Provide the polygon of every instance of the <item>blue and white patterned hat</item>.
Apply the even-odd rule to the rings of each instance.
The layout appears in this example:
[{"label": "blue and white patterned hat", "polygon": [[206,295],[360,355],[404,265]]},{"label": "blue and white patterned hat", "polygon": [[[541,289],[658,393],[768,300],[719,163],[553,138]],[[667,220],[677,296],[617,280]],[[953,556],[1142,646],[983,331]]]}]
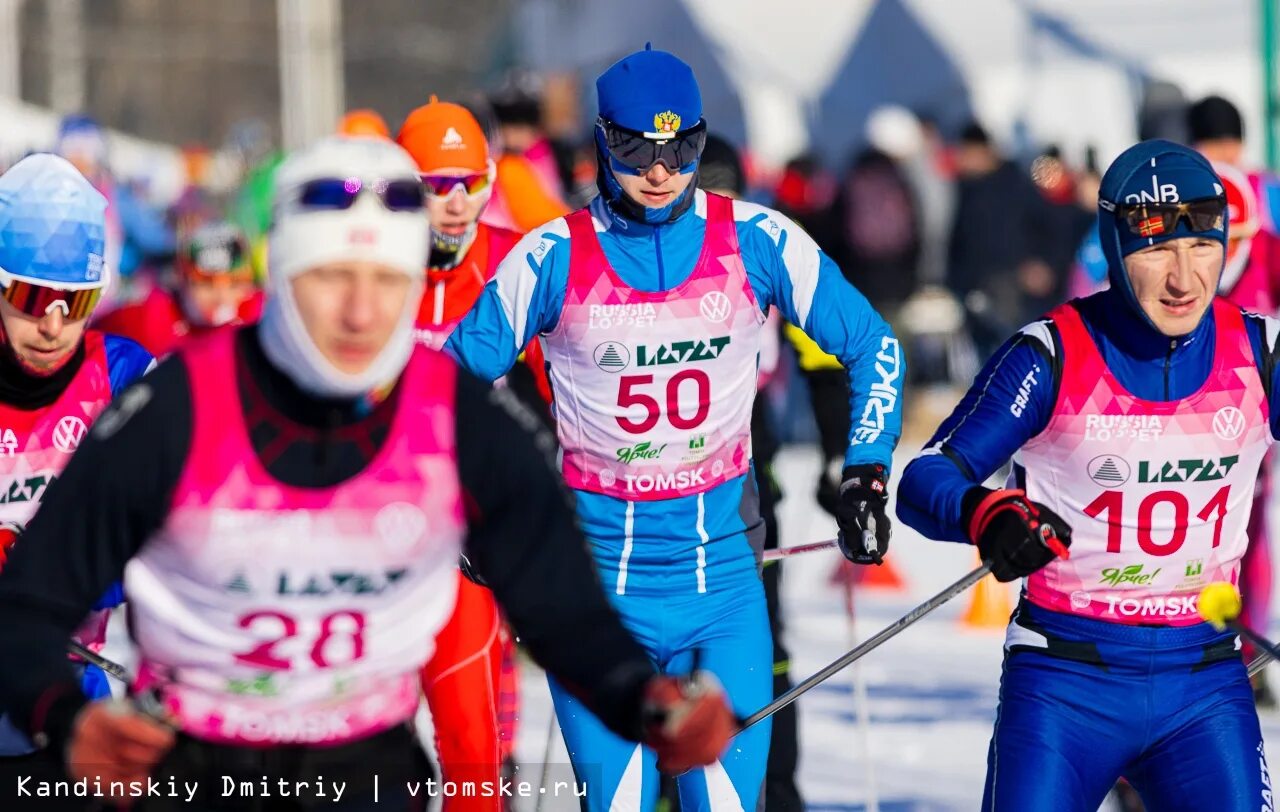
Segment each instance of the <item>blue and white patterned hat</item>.
[{"label": "blue and white patterned hat", "polygon": [[104,257],[106,199],[65,159],[51,154],[35,154],[21,160],[0,177],[0,271],[23,280],[52,287],[71,289],[101,287],[107,280]]}]

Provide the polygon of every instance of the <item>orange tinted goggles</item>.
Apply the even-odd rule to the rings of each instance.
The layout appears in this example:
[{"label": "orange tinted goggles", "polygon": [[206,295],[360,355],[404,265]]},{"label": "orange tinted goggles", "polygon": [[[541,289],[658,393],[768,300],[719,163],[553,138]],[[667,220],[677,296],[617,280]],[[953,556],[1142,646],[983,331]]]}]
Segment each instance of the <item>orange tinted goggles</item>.
[{"label": "orange tinted goggles", "polygon": [[102,287],[76,290],[60,290],[35,284],[12,278],[7,285],[0,289],[0,296],[11,305],[25,314],[38,318],[45,316],[54,308],[59,307],[63,310],[64,318],[74,321],[86,318],[93,310],[104,292]]}]

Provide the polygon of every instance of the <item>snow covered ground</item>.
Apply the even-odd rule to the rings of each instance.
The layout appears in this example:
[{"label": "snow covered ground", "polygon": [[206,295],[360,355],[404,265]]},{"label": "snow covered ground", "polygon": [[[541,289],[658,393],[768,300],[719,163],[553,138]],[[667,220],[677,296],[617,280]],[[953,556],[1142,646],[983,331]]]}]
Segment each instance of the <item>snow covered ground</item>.
[{"label": "snow covered ground", "polygon": [[[1002,629],[972,629],[960,622],[971,596],[966,593],[800,699],[800,789],[813,812],[862,812],[874,796],[881,812],[970,812],[980,805],[987,746],[995,711],[1003,634]],[[786,563],[783,592],[794,680],[808,676],[852,647],[840,588],[827,583],[839,553],[826,551],[795,557]],[[906,583],[904,591],[860,590],[856,606],[858,639],[865,639],[961,576],[977,563],[972,548],[929,541],[896,523],[891,554]],[[802,447],[783,450],[776,468],[787,495],[781,507],[782,544],[793,545],[832,537],[835,525],[810,496],[818,465],[816,450]],[[531,667],[524,670],[521,723],[517,751],[521,780],[539,782],[549,730],[550,699],[542,675]],[[854,679],[860,666],[868,698],[870,737],[859,735]],[[572,780],[558,732],[551,739],[552,747],[550,780]],[[1273,765],[1280,738],[1280,713],[1263,715],[1264,734]],[[114,625],[107,654],[132,662],[118,623]],[[537,812],[578,809],[576,800],[544,796]],[[521,812],[535,812],[533,798],[515,802]],[[911,454],[901,453],[896,467],[899,472]]]}]

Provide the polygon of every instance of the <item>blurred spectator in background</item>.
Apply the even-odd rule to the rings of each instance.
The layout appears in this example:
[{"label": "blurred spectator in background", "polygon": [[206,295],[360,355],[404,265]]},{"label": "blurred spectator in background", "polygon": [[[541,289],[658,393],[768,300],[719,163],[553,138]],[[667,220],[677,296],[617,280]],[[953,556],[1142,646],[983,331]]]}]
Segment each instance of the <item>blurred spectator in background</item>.
[{"label": "blurred spectator in background", "polygon": [[899,107],[886,107],[875,110],[868,120],[866,134],[869,145],[854,158],[840,187],[834,206],[835,216],[841,230],[841,252],[837,255],[845,274],[885,318],[894,323],[898,311],[917,286],[921,244],[921,229],[916,194],[908,178],[907,164],[920,155],[923,144],[919,123],[909,111]]},{"label": "blurred spectator in background", "polygon": [[183,239],[178,251],[174,269],[164,284],[153,287],[140,302],[120,307],[105,314],[94,325],[102,331],[124,336],[136,341],[157,359],[168,355],[190,336],[203,334],[220,327],[256,322],[261,312],[262,296],[255,283],[248,242],[239,228],[227,222],[212,222],[199,227]]},{"label": "blurred spectator in background", "polygon": [[503,86],[489,97],[488,102],[497,125],[496,150],[497,186],[482,218],[489,224],[523,233],[568,213],[560,164],[551,142],[542,127],[540,86],[535,76],[526,72],[511,75]]},{"label": "blurred spectator in background", "polygon": [[[1247,171],[1244,165],[1244,130],[1242,117],[1233,103],[1219,96],[1208,96],[1187,108],[1186,125],[1192,146],[1212,162],[1227,196],[1229,223],[1226,261],[1217,291],[1235,304],[1267,316],[1276,316],[1280,307],[1280,239],[1276,231],[1277,211],[1280,206],[1280,185],[1275,177],[1262,171]],[[1247,532],[1251,542],[1241,563],[1242,621],[1255,632],[1266,633],[1273,595],[1273,566],[1271,556],[1270,499],[1275,478],[1273,459],[1267,460],[1260,470]],[[1263,672],[1259,671],[1250,679],[1258,708],[1275,709],[1278,701]],[[1246,640],[1242,647],[1246,661],[1253,659],[1256,649]]]},{"label": "blurred spectator in background", "polygon": [[169,208],[168,217],[170,227],[179,243],[185,237],[191,235],[198,227],[219,217],[221,208],[218,200],[208,186],[213,157],[209,149],[200,145],[189,145],[182,148],[182,156],[186,183],[178,198]]},{"label": "blurred spectator in background", "polygon": [[[75,114],[64,117],[60,124],[54,152],[72,163],[108,201],[106,216],[106,251],[105,262],[111,273],[111,279],[99,307],[110,307],[113,301],[119,301],[128,288],[139,287],[133,277],[138,269],[151,263],[168,262],[175,250],[174,237],[160,213],[135,196],[128,186],[117,182],[110,172],[106,134],[96,120],[86,115]],[[147,288],[147,279],[140,287]]]},{"label": "blurred spectator in background", "polygon": [[786,163],[774,189],[773,207],[793,220],[815,240],[823,251],[834,258],[840,257],[842,250],[839,229],[831,209],[837,190],[836,180],[821,164],[817,156],[806,154],[792,159]]},{"label": "blurred spectator in background", "polygon": [[365,108],[357,108],[349,111],[340,119],[337,132],[346,135],[361,135],[381,138],[390,140],[391,136],[385,120],[380,114],[373,110]]},{"label": "blurred spectator in background", "polygon": [[1068,283],[1079,246],[1096,222],[1096,186],[1087,181],[1082,188],[1094,190],[1089,198],[1082,198],[1075,173],[1062,159],[1059,148],[1051,146],[1032,162],[1031,177],[1044,203],[1035,222],[1034,257],[1024,261],[1019,269],[1019,280],[1024,296],[1023,309],[1030,319],[1062,303],[1068,297]]},{"label": "blurred spectator in background", "polygon": [[1224,178],[1232,215],[1227,263],[1218,290],[1240,306],[1268,316],[1275,316],[1280,308],[1280,239],[1277,228],[1277,214],[1280,210],[1280,182],[1268,172],[1249,170],[1244,164],[1243,120],[1237,108],[1229,101],[1219,96],[1209,96],[1190,106],[1187,112],[1187,127],[1193,147],[1211,161]]},{"label": "blurred spectator in background", "polygon": [[910,178],[916,193],[921,231],[921,254],[919,266],[920,279],[927,284],[942,285],[946,279],[947,248],[955,205],[955,172],[953,151],[943,137],[935,121],[927,116],[919,116],[919,124],[921,145],[918,156],[910,165]]},{"label": "blurred spectator in background", "polygon": [[955,156],[958,179],[956,208],[949,242],[947,286],[965,304],[980,357],[990,355],[1018,324],[1026,322],[1027,294],[1023,283],[1031,283],[1033,297],[1047,294],[1043,268],[1023,265],[1038,259],[1036,241],[1044,202],[1030,178],[998,153],[986,131],[976,122],[965,127]]},{"label": "blurred spectator in background", "polygon": [[[1069,273],[1066,295],[1066,299],[1086,297],[1108,286],[1107,265],[1100,241],[1096,216],[1090,223],[1078,248]],[[1077,198],[1083,208],[1096,206],[1100,186],[1101,176],[1095,147],[1089,145],[1086,149],[1085,165],[1077,180]]]}]

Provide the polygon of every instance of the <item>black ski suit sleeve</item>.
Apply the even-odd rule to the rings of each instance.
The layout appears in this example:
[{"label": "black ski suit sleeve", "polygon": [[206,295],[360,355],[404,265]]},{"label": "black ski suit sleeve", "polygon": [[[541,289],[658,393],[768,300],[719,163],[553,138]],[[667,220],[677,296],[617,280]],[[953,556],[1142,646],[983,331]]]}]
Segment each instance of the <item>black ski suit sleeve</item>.
[{"label": "black ski suit sleeve", "polygon": [[554,461],[555,443],[534,414],[507,388],[493,388],[460,371],[457,400],[459,469],[469,503],[468,556],[484,581],[492,589],[519,638],[538,662],[579,698],[609,729],[633,741],[641,737],[641,708],[644,685],[657,672],[644,651],[625,630],[606,596]]}]

